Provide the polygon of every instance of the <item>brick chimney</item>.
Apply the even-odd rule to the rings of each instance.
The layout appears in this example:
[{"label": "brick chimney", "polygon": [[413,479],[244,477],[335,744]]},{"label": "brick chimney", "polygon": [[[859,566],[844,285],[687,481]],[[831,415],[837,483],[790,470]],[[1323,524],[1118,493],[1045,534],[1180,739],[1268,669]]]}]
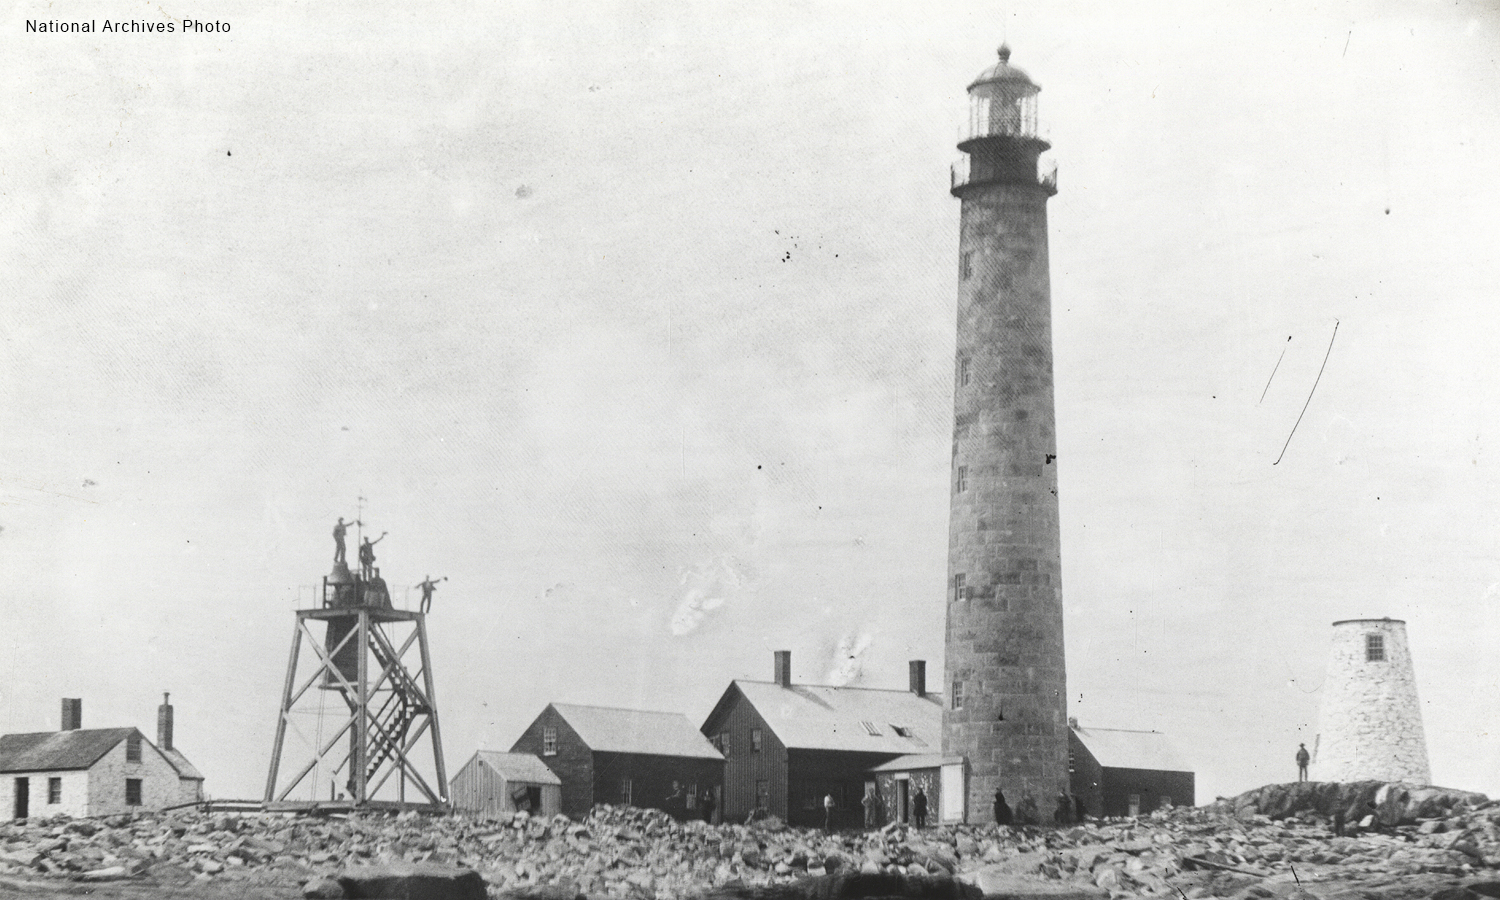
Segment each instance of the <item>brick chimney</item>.
[{"label": "brick chimney", "polygon": [[63,698],[61,702],[61,731],[81,730],[81,717],[82,703],[81,698]]},{"label": "brick chimney", "polygon": [[790,650],[779,650],[774,652],[774,680],[779,687],[787,688],[791,687]]},{"label": "brick chimney", "polygon": [[169,703],[169,692],[164,692],[164,701],[158,708],[157,727],[157,747],[165,752],[173,749],[173,708]]},{"label": "brick chimney", "polygon": [[909,665],[909,690],[919,698],[925,698],[927,694],[925,674],[925,660],[910,660]]}]

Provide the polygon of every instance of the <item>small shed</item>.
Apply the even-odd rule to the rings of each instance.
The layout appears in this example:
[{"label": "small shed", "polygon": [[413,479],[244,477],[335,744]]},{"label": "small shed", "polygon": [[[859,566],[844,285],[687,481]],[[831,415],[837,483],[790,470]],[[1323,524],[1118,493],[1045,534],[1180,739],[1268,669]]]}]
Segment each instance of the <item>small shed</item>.
[{"label": "small shed", "polygon": [[479,750],[450,780],[450,799],[455,810],[472,813],[482,817],[500,817],[523,811],[550,818],[561,813],[561,780],[539,758],[531,754]]},{"label": "small shed", "polygon": [[919,790],[927,800],[927,824],[961,823],[967,786],[965,760],[962,756],[934,754],[915,754],[900,757],[872,768],[870,772],[875,782],[876,800],[874,821],[866,824],[880,826],[891,822],[914,823],[914,801]]}]

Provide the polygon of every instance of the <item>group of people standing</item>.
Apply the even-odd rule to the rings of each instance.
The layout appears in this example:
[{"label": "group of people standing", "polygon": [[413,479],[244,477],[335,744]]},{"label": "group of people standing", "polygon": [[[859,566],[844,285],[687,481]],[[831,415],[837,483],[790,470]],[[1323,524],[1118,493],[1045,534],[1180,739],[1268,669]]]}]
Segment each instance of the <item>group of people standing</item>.
[{"label": "group of people standing", "polygon": [[[1043,824],[1036,800],[1027,792],[1012,810],[1001,789],[996,789],[994,797],[994,819],[996,824],[1004,826],[1019,826]],[[1066,825],[1085,822],[1088,814],[1087,806],[1082,796],[1071,795],[1065,791],[1059,791],[1053,813],[1053,825]]]},{"label": "group of people standing", "polygon": [[[381,536],[375,539],[363,538],[358,548],[358,555],[362,577],[368,581],[377,580],[379,571],[375,566],[375,558],[374,546],[386,537],[388,533],[382,532]],[[332,533],[335,544],[334,562],[336,566],[347,565],[346,556],[346,536],[349,525],[363,525],[358,519],[347,523],[339,516]],[[436,579],[428,575],[416,585],[422,592],[419,610],[422,614],[430,613],[435,588],[440,582],[448,580],[446,576]]]},{"label": "group of people standing", "polygon": [[[994,793],[994,821],[1001,826],[1043,825],[1036,800],[1029,794],[1025,794],[1013,810],[1000,788]],[[1067,825],[1085,822],[1089,811],[1083,798],[1063,791],[1058,793],[1053,814],[1053,825]],[[868,790],[862,802],[865,814],[864,823],[868,829],[881,826],[883,803],[877,790]],[[929,807],[928,797],[920,785],[911,798],[910,812],[913,825],[918,828],[925,828]],[[831,792],[823,798],[825,829],[831,830],[833,826],[835,803]]]}]

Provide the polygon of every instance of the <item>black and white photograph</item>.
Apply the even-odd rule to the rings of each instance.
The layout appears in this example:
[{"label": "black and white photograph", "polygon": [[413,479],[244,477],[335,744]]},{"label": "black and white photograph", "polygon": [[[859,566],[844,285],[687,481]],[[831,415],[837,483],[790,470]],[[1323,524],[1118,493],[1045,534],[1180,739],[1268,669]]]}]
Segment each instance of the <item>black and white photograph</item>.
[{"label": "black and white photograph", "polygon": [[1500,6],[1490,0],[1251,3],[824,0],[354,3],[16,1],[0,26],[0,896],[513,898],[517,900],[810,900],[1015,897],[1214,900],[1477,900],[1500,893]]}]

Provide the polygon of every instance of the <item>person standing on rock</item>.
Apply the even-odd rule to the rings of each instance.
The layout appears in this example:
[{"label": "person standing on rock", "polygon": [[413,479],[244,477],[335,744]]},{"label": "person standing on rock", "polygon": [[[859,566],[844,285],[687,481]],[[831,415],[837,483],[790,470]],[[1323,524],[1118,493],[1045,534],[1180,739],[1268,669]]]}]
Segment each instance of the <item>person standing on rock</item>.
[{"label": "person standing on rock", "polygon": [[1059,826],[1071,824],[1073,807],[1072,800],[1064,790],[1057,795],[1054,813],[1054,823]]},{"label": "person standing on rock", "polygon": [[913,814],[915,822],[915,826],[919,829],[925,827],[926,818],[928,806],[928,801],[924,791],[919,787],[913,799]]},{"label": "person standing on rock", "polygon": [[1310,761],[1310,755],[1304,743],[1299,743],[1299,749],[1296,754],[1295,758],[1298,766],[1298,783],[1308,781],[1308,768]]},{"label": "person standing on rock", "polygon": [[1038,824],[1038,805],[1030,793],[1025,793],[1017,806],[1015,812],[1015,823],[1024,826],[1030,826]]},{"label": "person standing on rock", "polygon": [[994,795],[994,813],[996,825],[1009,827],[1014,821],[1013,812],[1006,800],[1002,789],[997,788]]},{"label": "person standing on rock", "polygon": [[824,796],[823,803],[824,811],[825,815],[824,826],[825,831],[832,831],[832,821],[835,804],[831,792]]},{"label": "person standing on rock", "polygon": [[880,802],[878,794],[875,789],[871,788],[866,793],[862,801],[864,808],[864,819],[865,827],[870,828],[879,827],[879,810]]}]

